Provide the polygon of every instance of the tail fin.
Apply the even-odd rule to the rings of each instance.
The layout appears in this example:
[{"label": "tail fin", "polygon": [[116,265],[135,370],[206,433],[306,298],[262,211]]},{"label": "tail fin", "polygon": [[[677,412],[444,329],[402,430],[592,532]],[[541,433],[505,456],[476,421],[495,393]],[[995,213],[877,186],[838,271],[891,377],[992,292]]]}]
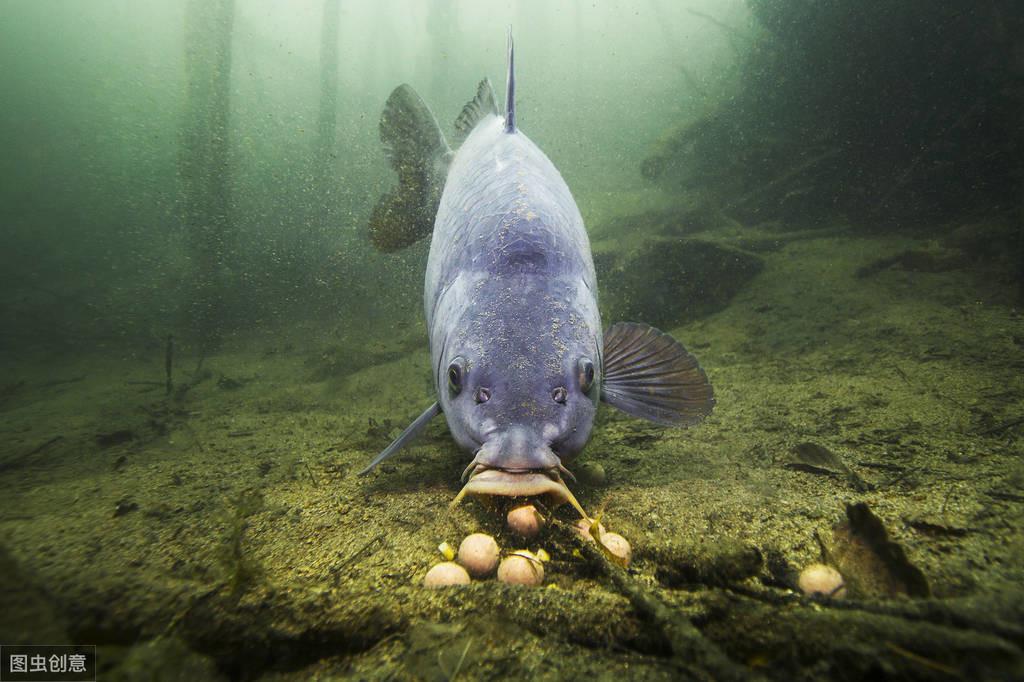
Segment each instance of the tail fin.
[{"label": "tail fin", "polygon": [[505,132],[510,133],[516,132],[515,97],[514,49],[511,25],[508,31],[507,54],[507,59],[508,69],[507,73],[506,106]]},{"label": "tail fin", "polygon": [[398,175],[399,185],[380,198],[371,215],[369,224],[370,238],[377,249],[388,253],[408,246],[431,233],[452,153],[431,110],[410,86],[403,84],[396,88],[388,98],[380,122],[380,137],[386,157]]}]

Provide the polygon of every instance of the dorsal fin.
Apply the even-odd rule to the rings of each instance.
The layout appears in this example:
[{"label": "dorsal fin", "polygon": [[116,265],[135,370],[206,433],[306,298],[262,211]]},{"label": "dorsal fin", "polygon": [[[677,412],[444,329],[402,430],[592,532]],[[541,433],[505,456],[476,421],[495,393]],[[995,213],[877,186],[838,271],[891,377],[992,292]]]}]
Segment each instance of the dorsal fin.
[{"label": "dorsal fin", "polygon": [[511,27],[509,27],[507,49],[507,62],[508,66],[507,77],[506,102],[505,132],[510,133],[516,132],[515,98],[514,50]]},{"label": "dorsal fin", "polygon": [[454,141],[461,144],[481,119],[489,115],[498,115],[498,108],[493,88],[488,78],[484,78],[478,85],[476,96],[465,105],[455,122],[456,133]]}]

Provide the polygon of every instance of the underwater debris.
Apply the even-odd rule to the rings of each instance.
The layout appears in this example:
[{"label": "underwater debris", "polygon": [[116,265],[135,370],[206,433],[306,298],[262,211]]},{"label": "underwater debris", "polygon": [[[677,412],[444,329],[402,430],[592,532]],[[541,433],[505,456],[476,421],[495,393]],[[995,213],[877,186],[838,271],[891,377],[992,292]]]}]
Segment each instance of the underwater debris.
[{"label": "underwater debris", "polygon": [[5,462],[0,462],[0,472],[22,466],[33,456],[42,452],[58,441],[63,440],[64,436],[58,435],[49,439],[26,453],[17,456]]},{"label": "underwater debris", "polygon": [[969,534],[972,529],[961,527],[927,518],[918,517],[904,518],[907,526],[916,530],[923,534],[935,537],[963,537]]},{"label": "underwater debris", "polygon": [[474,639],[473,637],[468,638],[454,667],[449,674],[448,668],[444,664],[442,660],[443,651],[438,651],[437,662],[439,668],[449,682],[455,680],[461,670]]},{"label": "underwater debris", "polygon": [[219,673],[215,660],[211,657],[200,654],[190,648],[183,640],[176,637],[161,637],[133,645],[114,669],[103,675],[103,679],[115,682],[129,682],[142,679],[208,680],[215,682],[228,679]]},{"label": "underwater debris", "polygon": [[977,433],[980,436],[985,436],[999,434],[1007,430],[1011,429],[1024,423],[1024,417],[1019,417],[1013,419],[1007,420],[993,426]]},{"label": "underwater debris", "polygon": [[703,542],[692,544],[675,543],[653,546],[644,550],[643,557],[655,562],[655,577],[665,587],[676,588],[698,585],[713,586],[730,586],[758,575],[765,563],[762,553],[758,548],[738,540],[722,539],[712,542]]},{"label": "underwater debris", "polygon": [[786,462],[782,465],[788,469],[819,475],[830,475],[847,481],[852,488],[859,492],[865,492],[874,488],[855,472],[836,454],[823,446],[810,442],[802,442],[792,448]]},{"label": "underwater debris", "polygon": [[[622,568],[608,558],[595,543],[588,542],[575,529],[563,533],[567,541],[573,541],[581,555],[611,581],[616,590],[626,598],[637,612],[651,621],[658,629],[678,662],[690,671],[701,671],[700,678],[720,680],[727,682],[753,679],[751,673],[746,667],[733,661],[719,649],[717,645],[703,634],[684,613],[672,608],[659,598],[655,592],[634,579]],[[558,524],[558,528],[566,528],[565,524]]]},{"label": "underwater debris", "polygon": [[319,481],[317,477],[308,463],[305,459],[298,460],[303,466],[308,475],[313,483],[315,487],[319,488]]},{"label": "underwater debris", "polygon": [[116,502],[113,516],[116,518],[138,510],[140,506],[129,497],[125,497]]},{"label": "underwater debris", "polygon": [[330,346],[306,359],[303,364],[307,371],[306,380],[312,382],[320,382],[330,380],[339,380],[366,368],[386,364],[403,358],[410,352],[419,348],[420,340],[414,335],[410,334],[390,339],[387,344],[378,343],[356,349],[337,345]]},{"label": "underwater debris", "polygon": [[165,367],[166,383],[165,392],[168,397],[173,393],[173,377],[172,373],[174,348],[173,341],[173,335],[168,334],[166,341],[165,354]]},{"label": "underwater debris", "polygon": [[385,418],[379,421],[372,417],[368,417],[368,426],[365,433],[369,439],[385,441],[390,439],[391,432],[394,428],[394,424],[390,418]]},{"label": "underwater debris", "polygon": [[1012,260],[1019,243],[1019,230],[1012,220],[1000,220],[992,216],[988,221],[962,225],[946,235],[941,240],[944,246],[959,250],[975,261],[989,265],[998,265]]},{"label": "underwater debris", "polygon": [[[385,535],[380,533],[369,540],[356,550],[351,553],[343,560],[336,565],[330,568],[330,572],[334,576],[336,585],[338,583],[343,574],[343,570],[374,554],[384,543]],[[377,544],[373,551],[368,551]]]},{"label": "underwater debris", "polygon": [[250,383],[254,381],[258,378],[257,376],[238,378],[233,378],[221,373],[217,383],[218,388],[225,390],[237,390],[243,388]]},{"label": "underwater debris", "polygon": [[105,448],[111,447],[135,440],[136,435],[131,429],[122,429],[111,432],[96,434],[95,441],[100,447]]},{"label": "underwater debris", "polygon": [[934,251],[918,249],[907,250],[891,256],[879,259],[859,268],[855,272],[855,277],[861,279],[869,277],[888,269],[896,269],[914,272],[922,272],[931,273],[944,272],[964,267],[968,263],[961,253],[949,251]]},{"label": "underwater debris", "polygon": [[833,539],[831,547],[822,543],[822,551],[825,562],[836,567],[845,576],[852,597],[884,597],[902,595],[913,597],[930,597],[930,588],[924,573],[910,562],[901,546],[890,539],[882,521],[872,512],[866,502],[847,505],[846,511],[848,520],[833,527]]},{"label": "underwater debris", "polygon": [[68,635],[66,618],[55,602],[50,590],[41,581],[40,574],[29,565],[22,565],[5,545],[0,545],[0,615],[0,640],[7,644],[28,644],[44,641],[72,641]]},{"label": "underwater debris", "polygon": [[265,505],[264,495],[257,491],[246,490],[240,493],[234,502],[226,537],[221,549],[220,559],[226,574],[226,583],[232,596],[239,596],[251,589],[263,574],[263,568],[254,557],[244,552],[243,544],[244,534],[248,526],[248,518],[264,509]]}]

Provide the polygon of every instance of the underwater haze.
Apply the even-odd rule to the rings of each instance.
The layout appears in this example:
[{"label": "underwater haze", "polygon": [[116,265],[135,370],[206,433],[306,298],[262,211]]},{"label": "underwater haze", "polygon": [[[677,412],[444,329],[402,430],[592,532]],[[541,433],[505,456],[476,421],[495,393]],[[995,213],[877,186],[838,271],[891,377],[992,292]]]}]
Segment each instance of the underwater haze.
[{"label": "underwater haze", "polygon": [[[1024,679],[1024,12],[1013,0],[8,0],[0,5],[0,679],[18,678],[17,656],[29,651],[86,655],[89,670],[45,679]],[[515,39],[515,135],[529,137],[563,178],[584,220],[606,344],[575,380],[595,390],[593,432],[577,457],[552,473],[569,495],[462,495],[480,447],[463,451],[444,417],[427,407],[456,397],[472,368],[433,366],[423,295],[431,235],[449,163],[458,164],[462,124],[492,113],[487,98],[471,103],[483,77],[495,90],[496,116],[505,117],[508,33]],[[701,404],[688,429],[635,418],[680,386],[624,371],[615,322],[646,323],[677,363],[708,385],[687,404]],[[417,156],[424,133],[423,100],[455,158]],[[466,538],[493,537],[500,569],[456,552]],[[472,208],[500,195],[492,186],[460,188]],[[405,447],[370,473],[359,473],[397,437]],[[469,583],[431,588],[439,563]],[[414,440],[402,430],[422,414],[428,421]]]}]

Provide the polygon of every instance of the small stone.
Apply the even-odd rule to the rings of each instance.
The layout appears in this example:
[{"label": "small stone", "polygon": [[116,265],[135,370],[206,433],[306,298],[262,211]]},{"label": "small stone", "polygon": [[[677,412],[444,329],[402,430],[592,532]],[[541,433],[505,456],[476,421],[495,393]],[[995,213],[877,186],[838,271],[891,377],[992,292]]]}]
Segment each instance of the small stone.
[{"label": "small stone", "polygon": [[457,585],[466,585],[470,583],[470,577],[467,571],[463,567],[456,563],[452,562],[443,562],[433,566],[427,573],[424,579],[424,586],[431,588],[436,588]]},{"label": "small stone", "polygon": [[599,462],[585,462],[578,467],[576,472],[580,481],[586,485],[594,487],[602,486],[606,483],[607,479],[605,468]]},{"label": "small stone", "polygon": [[537,536],[544,527],[544,521],[537,509],[532,505],[525,505],[511,509],[507,515],[507,524],[512,531],[524,539],[531,539]]},{"label": "small stone", "polygon": [[622,536],[613,532],[601,533],[601,542],[607,550],[622,561],[624,566],[628,566],[631,561],[631,547],[629,542]]},{"label": "small stone", "polygon": [[535,586],[540,585],[544,578],[544,568],[542,562],[532,553],[526,550],[517,550],[503,559],[498,569],[498,580],[508,584]]},{"label": "small stone", "polygon": [[457,560],[473,577],[480,578],[490,575],[498,566],[500,551],[496,541],[491,536],[480,533],[475,533],[466,537],[460,545]]},{"label": "small stone", "polygon": [[819,563],[808,565],[801,573],[798,580],[799,589],[807,596],[822,596],[834,598],[843,598],[846,594],[846,587],[842,576],[835,568]]}]

